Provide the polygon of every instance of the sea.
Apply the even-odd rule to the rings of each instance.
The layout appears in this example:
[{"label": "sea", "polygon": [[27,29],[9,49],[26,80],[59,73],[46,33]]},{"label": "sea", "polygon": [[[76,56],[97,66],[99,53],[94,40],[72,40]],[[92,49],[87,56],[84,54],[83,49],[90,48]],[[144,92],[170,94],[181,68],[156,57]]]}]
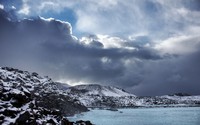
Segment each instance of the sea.
[{"label": "sea", "polygon": [[92,109],[88,112],[78,114],[72,117],[68,117],[68,119],[72,121],[83,120],[88,120],[92,122],[93,124],[98,125],[200,125],[200,107],[182,107],[164,108],[158,107],[160,108],[128,108],[118,109],[118,111],[112,111],[104,109]]}]

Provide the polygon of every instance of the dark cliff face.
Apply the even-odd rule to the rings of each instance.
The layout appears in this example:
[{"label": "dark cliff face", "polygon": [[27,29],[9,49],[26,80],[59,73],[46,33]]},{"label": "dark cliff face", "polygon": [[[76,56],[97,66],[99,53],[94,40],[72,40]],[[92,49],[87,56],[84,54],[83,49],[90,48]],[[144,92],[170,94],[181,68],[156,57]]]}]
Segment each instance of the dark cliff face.
[{"label": "dark cliff face", "polygon": [[62,125],[70,123],[67,119],[62,116],[72,115],[76,113],[84,112],[89,110],[79,102],[73,99],[61,90],[57,88],[56,84],[50,78],[46,77],[42,77],[35,73],[30,73],[26,71],[23,71],[16,69],[6,67],[4,68],[0,68],[0,124],[24,124],[34,124],[32,125],[39,124],[47,124],[45,123],[59,124],[64,123]]},{"label": "dark cliff face", "polygon": [[68,96],[60,94],[58,95],[55,93],[43,93],[43,95],[41,96],[36,97],[36,99],[37,105],[48,109],[55,110],[55,109],[60,111],[61,113],[62,114],[66,116],[72,115],[83,112],[88,111],[88,109],[84,106],[80,104],[77,103],[77,100],[72,99]]}]

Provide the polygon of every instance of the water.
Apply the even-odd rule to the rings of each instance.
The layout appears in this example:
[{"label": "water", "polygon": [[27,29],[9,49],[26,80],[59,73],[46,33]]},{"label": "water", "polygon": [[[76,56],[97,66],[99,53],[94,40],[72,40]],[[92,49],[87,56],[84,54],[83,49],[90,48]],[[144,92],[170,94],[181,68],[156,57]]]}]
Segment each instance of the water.
[{"label": "water", "polygon": [[119,111],[99,110],[97,109],[81,114],[72,117],[67,118],[72,121],[81,120],[89,120],[96,125],[200,125],[200,107],[185,107],[181,108],[149,108],[129,109],[119,109]]}]

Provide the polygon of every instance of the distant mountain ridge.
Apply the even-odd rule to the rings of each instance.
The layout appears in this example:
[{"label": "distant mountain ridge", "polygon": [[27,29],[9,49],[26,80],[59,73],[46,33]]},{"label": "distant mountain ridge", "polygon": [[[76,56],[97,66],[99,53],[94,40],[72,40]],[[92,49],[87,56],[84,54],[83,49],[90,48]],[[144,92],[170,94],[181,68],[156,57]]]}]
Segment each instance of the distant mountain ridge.
[{"label": "distant mountain ridge", "polygon": [[59,89],[61,90],[65,90],[69,88],[70,86],[71,88],[71,86],[65,83],[57,82],[55,82],[55,83],[58,88]]},{"label": "distant mountain ridge", "polygon": [[[124,90],[111,86],[103,86],[95,84],[90,84],[88,85],[79,85],[70,87],[65,91],[67,92],[69,96],[80,101],[81,103],[87,107],[120,107],[133,106],[133,108],[135,104],[135,100],[136,96],[127,92],[124,91]],[[128,100],[130,101],[127,101]]]},{"label": "distant mountain ridge", "polygon": [[125,91],[125,90],[112,86],[106,86],[95,84],[87,84],[85,85],[81,85],[73,86],[68,88],[67,91],[73,93],[75,90],[75,92],[79,92],[86,95],[91,95],[106,96],[116,97],[131,96],[136,96],[132,94]]},{"label": "distant mountain ridge", "polygon": [[66,91],[70,97],[71,97],[78,100],[84,105],[87,107],[149,107],[166,106],[170,107],[179,106],[200,106],[200,96],[190,96],[189,94],[183,93],[177,93],[170,95],[150,97],[142,97],[131,94],[122,89],[116,87],[110,86],[104,86],[96,84],[87,84],[85,85],[80,85],[69,87]]}]

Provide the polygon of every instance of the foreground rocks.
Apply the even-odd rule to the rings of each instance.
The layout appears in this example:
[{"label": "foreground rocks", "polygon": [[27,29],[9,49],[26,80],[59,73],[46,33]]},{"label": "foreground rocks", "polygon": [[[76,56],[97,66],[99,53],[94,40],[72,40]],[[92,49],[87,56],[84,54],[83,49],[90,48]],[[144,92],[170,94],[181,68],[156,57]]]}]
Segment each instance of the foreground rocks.
[{"label": "foreground rocks", "polygon": [[66,94],[62,91],[58,89],[56,85],[52,80],[47,77],[42,77],[35,73],[31,73],[11,68],[6,67],[4,68],[0,68],[0,124],[5,125],[63,125],[91,125],[90,121],[84,121],[70,122],[65,116],[86,111],[88,111],[86,107],[84,106],[78,101],[71,98]]}]

